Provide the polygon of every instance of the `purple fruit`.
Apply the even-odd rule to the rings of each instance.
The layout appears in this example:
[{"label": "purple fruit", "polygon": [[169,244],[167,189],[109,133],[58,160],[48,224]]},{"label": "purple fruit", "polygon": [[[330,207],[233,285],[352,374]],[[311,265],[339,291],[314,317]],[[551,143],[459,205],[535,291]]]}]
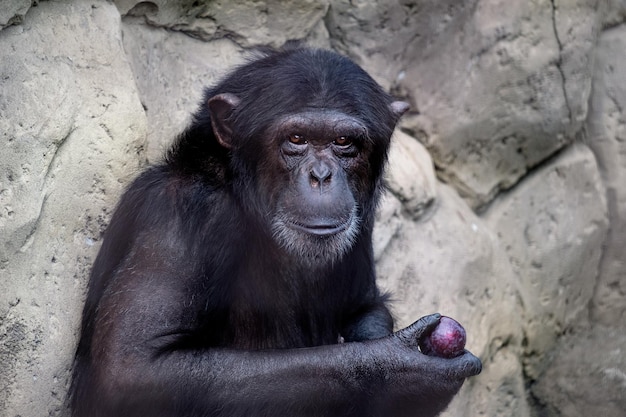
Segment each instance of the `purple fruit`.
[{"label": "purple fruit", "polygon": [[466,331],[459,323],[450,317],[442,316],[438,325],[430,334],[423,338],[419,345],[421,352],[430,356],[435,356],[447,358],[452,358],[460,355],[463,353],[466,341]]}]

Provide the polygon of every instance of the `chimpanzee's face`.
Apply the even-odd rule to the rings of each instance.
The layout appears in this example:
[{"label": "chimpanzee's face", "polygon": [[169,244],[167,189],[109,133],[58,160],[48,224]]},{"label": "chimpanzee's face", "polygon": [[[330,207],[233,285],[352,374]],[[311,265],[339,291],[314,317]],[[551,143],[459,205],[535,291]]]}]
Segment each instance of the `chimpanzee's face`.
[{"label": "chimpanzee's face", "polygon": [[340,257],[352,246],[358,233],[362,214],[359,203],[370,190],[362,188],[374,180],[368,177],[369,169],[369,159],[372,149],[366,126],[359,119],[334,110],[309,110],[286,116],[278,120],[268,131],[275,155],[267,155],[266,158],[275,159],[275,163],[263,164],[264,169],[272,178],[261,179],[260,183],[274,187],[274,209],[271,218],[272,233],[277,242],[291,254],[317,264],[324,264]]}]

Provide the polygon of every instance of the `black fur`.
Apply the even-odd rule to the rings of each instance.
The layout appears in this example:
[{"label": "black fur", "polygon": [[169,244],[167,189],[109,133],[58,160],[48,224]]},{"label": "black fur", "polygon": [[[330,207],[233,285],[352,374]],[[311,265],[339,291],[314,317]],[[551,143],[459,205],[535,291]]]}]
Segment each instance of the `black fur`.
[{"label": "black fur", "polygon": [[[348,59],[327,51],[292,49],[268,54],[235,70],[214,88],[209,89],[190,127],[178,138],[163,163],[147,170],[132,183],[117,206],[92,271],[70,388],[72,416],[273,416],[404,415],[403,404],[420,416],[431,416],[442,410],[466,377],[479,372],[479,363],[470,353],[453,360],[426,357],[417,351],[417,337],[437,323],[436,315],[395,335],[385,296],[376,287],[371,241],[374,218],[390,138],[399,113],[393,109],[391,98],[361,69]],[[274,215],[284,208],[284,198],[318,205],[318,195],[293,198],[294,174],[287,171],[277,143],[283,137],[281,117],[304,112],[320,115],[320,120],[347,119],[365,127],[366,134],[355,145],[359,155],[322,150],[325,159],[310,159],[334,167],[333,183],[347,192],[353,195],[357,232],[336,257],[314,254],[305,262],[278,242],[270,226]],[[233,127],[231,149],[223,146],[214,133],[207,101],[221,94],[231,94],[240,100],[224,123]],[[303,236],[319,245],[331,237]],[[334,218],[332,213],[320,213],[321,219]],[[314,157],[297,156],[297,164]],[[310,246],[297,243],[305,255]],[[316,132],[333,131],[315,126]]]}]

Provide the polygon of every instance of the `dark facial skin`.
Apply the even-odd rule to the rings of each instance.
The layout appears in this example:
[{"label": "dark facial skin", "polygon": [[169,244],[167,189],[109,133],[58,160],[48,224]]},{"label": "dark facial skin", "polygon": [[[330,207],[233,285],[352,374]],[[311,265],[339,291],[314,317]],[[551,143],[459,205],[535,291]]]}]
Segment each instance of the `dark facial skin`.
[{"label": "dark facial skin", "polygon": [[280,155],[280,176],[289,179],[288,186],[280,188],[277,198],[277,209],[272,220],[272,229],[274,237],[280,245],[288,250],[294,257],[309,261],[314,265],[336,260],[352,247],[359,231],[360,211],[355,195],[358,190],[358,181],[367,167],[367,129],[356,119],[337,112],[327,111],[309,111],[285,117],[277,122],[271,133],[276,140]]},{"label": "dark facial skin", "polygon": [[468,351],[452,359],[425,356],[417,345],[438,323],[440,315],[430,315],[395,333],[386,297],[376,286],[371,240],[376,204],[382,190],[382,176],[391,134],[407,104],[392,100],[370,77],[350,61],[331,52],[296,49],[272,53],[239,68],[206,93],[205,100],[188,129],[177,139],[164,162],[139,175],[123,196],[112,219],[92,271],[73,372],[70,403],[73,417],[131,416],[435,416],[445,408],[467,377],[480,373],[481,362]]}]

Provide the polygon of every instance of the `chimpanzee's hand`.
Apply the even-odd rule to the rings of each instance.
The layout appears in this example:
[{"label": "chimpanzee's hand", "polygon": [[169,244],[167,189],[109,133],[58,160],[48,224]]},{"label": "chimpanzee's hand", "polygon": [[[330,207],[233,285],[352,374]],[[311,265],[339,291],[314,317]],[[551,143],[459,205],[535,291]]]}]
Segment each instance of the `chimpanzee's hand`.
[{"label": "chimpanzee's hand", "polygon": [[368,343],[384,382],[386,395],[381,396],[380,415],[401,416],[415,416],[426,417],[435,416],[443,411],[461,387],[465,379],[480,373],[482,366],[479,359],[466,350],[460,356],[449,359],[425,355],[418,350],[418,343],[438,325],[440,317],[438,313],[421,318],[411,325],[387,337]]}]

